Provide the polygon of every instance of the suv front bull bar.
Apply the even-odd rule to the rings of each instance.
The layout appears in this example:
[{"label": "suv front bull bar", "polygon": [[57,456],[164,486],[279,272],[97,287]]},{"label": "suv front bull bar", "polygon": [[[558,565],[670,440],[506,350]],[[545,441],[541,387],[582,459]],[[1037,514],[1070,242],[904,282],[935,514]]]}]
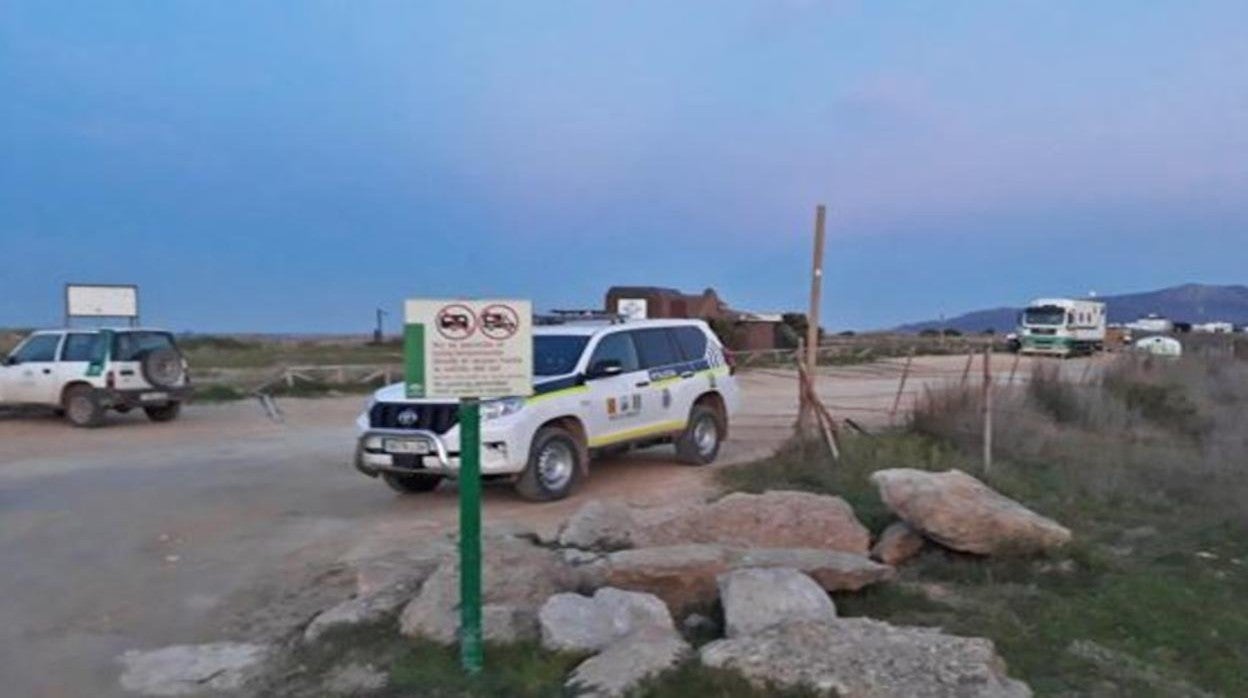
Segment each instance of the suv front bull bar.
[{"label": "suv front bull bar", "polygon": [[[404,468],[393,465],[394,455],[414,455],[420,458],[435,457],[442,469],[449,470],[451,466],[448,452],[440,436],[429,430],[407,430],[380,428],[370,428],[358,438],[355,459],[355,469],[373,478],[380,472],[390,472],[408,474],[413,472],[411,468]],[[409,439],[423,439],[432,444],[433,453],[419,454],[395,454],[385,450],[385,440],[394,438]],[[387,465],[383,463],[364,463],[367,455],[390,457],[391,463]],[[369,448],[368,443],[376,439],[377,448]]]}]

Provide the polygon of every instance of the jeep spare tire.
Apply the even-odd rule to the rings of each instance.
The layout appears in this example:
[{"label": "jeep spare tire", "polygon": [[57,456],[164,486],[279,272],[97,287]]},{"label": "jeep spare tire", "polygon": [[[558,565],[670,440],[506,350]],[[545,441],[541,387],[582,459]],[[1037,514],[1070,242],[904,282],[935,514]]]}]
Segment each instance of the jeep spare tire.
[{"label": "jeep spare tire", "polygon": [[145,380],[154,387],[165,388],[175,387],[182,381],[184,372],[182,356],[176,350],[169,348],[159,348],[146,353],[140,359],[141,371]]}]

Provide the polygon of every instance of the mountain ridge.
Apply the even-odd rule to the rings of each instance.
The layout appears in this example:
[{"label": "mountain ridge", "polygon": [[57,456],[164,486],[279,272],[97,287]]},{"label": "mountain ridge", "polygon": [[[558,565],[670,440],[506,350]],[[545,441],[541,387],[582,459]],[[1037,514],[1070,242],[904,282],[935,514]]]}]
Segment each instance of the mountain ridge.
[{"label": "mountain ridge", "polygon": [[[1219,321],[1231,322],[1238,326],[1248,325],[1248,286],[1239,284],[1221,285],[1189,283],[1151,291],[1100,296],[1095,299],[1106,303],[1110,323],[1125,323],[1153,313],[1178,321],[1196,323]],[[895,331],[912,333],[933,329],[951,328],[964,332],[976,333],[991,329],[998,332],[1008,331],[1015,327],[1018,314],[1023,306],[1000,306],[993,308],[971,311],[946,320],[932,320],[909,323],[897,327]]]}]

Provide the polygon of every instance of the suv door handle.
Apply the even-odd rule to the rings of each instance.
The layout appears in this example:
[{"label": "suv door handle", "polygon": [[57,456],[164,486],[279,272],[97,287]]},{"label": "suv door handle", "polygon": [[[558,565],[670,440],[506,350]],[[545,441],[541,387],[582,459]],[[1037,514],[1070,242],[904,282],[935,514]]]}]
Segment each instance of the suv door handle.
[{"label": "suv door handle", "polygon": [[640,381],[635,384],[635,387],[640,388],[648,387],[651,383],[648,381]]},{"label": "suv door handle", "polygon": [[135,372],[131,369],[125,369],[127,370],[122,370],[120,371],[120,375],[125,376],[133,376]]},{"label": "suv door handle", "polygon": [[49,368],[42,368],[42,373],[46,375],[50,375],[51,373],[51,369]]}]

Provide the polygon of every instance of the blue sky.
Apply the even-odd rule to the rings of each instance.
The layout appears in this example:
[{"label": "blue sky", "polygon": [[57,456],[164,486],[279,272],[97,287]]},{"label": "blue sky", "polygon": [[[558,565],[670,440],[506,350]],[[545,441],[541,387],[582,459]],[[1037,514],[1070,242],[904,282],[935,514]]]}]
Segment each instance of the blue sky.
[{"label": "blue sky", "polygon": [[1248,2],[868,2],[800,0],[685,2],[89,2],[0,0],[0,326],[56,323],[64,281],[139,283],[147,321],[182,330],[365,331],[378,303],[396,311],[405,297],[502,295],[533,298],[538,307],[593,306],[611,283],[716,288],[736,306],[762,310],[802,307],[806,295],[813,205],[830,205],[825,323],[864,329],[1060,293],[1134,291],[1190,281],[1248,282]]}]

